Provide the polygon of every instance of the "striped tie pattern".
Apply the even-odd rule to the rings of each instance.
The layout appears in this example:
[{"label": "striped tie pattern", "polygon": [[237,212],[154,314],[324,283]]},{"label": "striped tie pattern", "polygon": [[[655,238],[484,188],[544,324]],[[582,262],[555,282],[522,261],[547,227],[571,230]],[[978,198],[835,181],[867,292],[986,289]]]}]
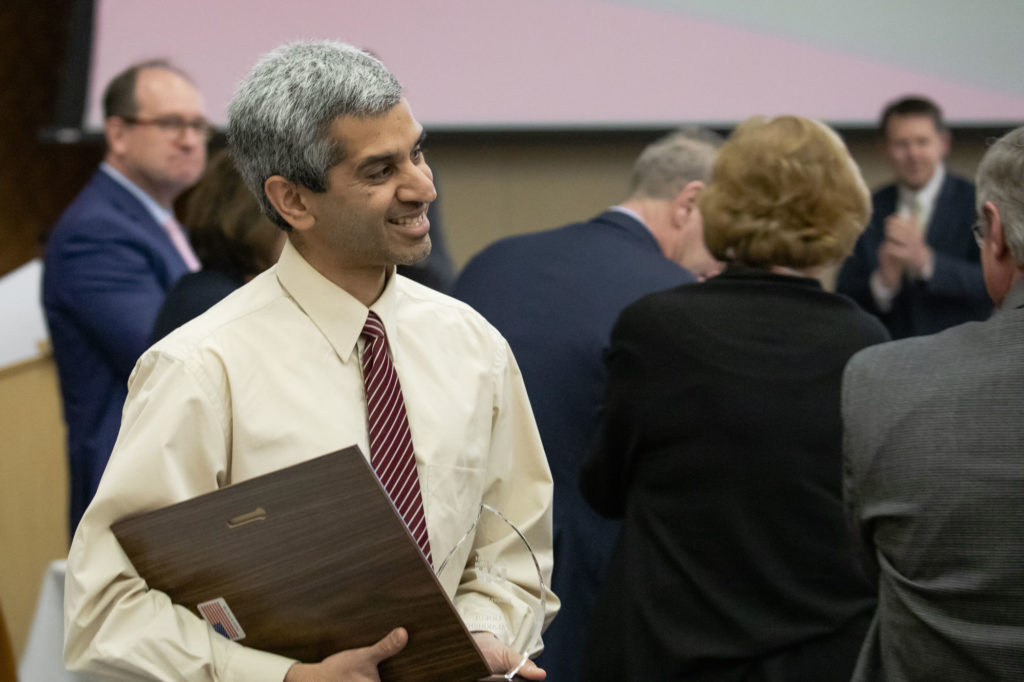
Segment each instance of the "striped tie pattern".
[{"label": "striped tie pattern", "polygon": [[370,311],[362,333],[365,343],[362,364],[367,404],[371,465],[427,560],[432,563],[430,548],[410,430],[400,385],[388,352],[385,328],[376,313]]}]

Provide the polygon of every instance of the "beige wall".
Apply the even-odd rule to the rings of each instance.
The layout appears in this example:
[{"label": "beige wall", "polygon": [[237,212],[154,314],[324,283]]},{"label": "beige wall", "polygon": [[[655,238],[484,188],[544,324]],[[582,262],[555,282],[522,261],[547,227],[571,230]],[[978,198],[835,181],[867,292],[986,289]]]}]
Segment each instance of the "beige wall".
[{"label": "beige wall", "polygon": [[437,169],[442,218],[453,259],[460,268],[473,255],[497,238],[546,228],[587,218],[625,198],[631,165],[644,142],[624,141],[560,141],[543,139],[489,142],[485,140],[452,143],[430,147],[427,160]]},{"label": "beige wall", "polygon": [[[481,134],[462,140],[452,137],[429,145],[428,158],[438,175],[442,218],[453,259],[459,267],[482,248],[500,237],[548,228],[590,217],[625,197],[632,161],[656,134],[610,134],[604,139],[597,133],[559,135],[546,133],[533,136],[498,135],[492,140]],[[844,135],[871,188],[888,181],[888,170],[879,154],[873,130],[849,131]],[[971,178],[985,147],[986,131],[966,131],[956,136],[949,166],[953,171]]]}]

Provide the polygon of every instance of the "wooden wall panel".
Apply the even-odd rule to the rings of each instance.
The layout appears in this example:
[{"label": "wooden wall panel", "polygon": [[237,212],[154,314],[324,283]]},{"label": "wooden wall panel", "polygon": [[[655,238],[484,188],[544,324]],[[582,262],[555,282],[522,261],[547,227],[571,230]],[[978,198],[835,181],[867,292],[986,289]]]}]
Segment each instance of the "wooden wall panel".
[{"label": "wooden wall panel", "polygon": [[0,244],[0,276],[40,254],[40,238],[87,180],[102,152],[98,145],[68,146],[44,143],[39,140],[39,130],[52,122],[60,72],[63,67],[70,9],[75,0],[4,0],[0,9],[0,115]]},{"label": "wooden wall panel", "polygon": [[44,571],[51,561],[66,556],[68,544],[67,531],[67,480],[65,456],[65,435],[55,365],[49,356],[0,369],[0,452],[0,597],[16,657],[22,654],[33,616]]}]

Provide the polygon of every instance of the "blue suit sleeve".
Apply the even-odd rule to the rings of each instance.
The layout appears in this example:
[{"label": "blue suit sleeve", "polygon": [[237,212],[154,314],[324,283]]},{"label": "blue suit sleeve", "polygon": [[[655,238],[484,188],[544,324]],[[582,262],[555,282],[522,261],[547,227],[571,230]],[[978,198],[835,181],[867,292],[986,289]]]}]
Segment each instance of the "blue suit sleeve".
[{"label": "blue suit sleeve", "polygon": [[53,266],[60,269],[60,278],[68,284],[61,293],[65,309],[85,334],[92,338],[115,370],[127,378],[138,358],[147,347],[154,321],[165,295],[165,290],[155,271],[149,254],[127,238],[96,237],[104,232],[103,226],[86,224],[67,240]]}]

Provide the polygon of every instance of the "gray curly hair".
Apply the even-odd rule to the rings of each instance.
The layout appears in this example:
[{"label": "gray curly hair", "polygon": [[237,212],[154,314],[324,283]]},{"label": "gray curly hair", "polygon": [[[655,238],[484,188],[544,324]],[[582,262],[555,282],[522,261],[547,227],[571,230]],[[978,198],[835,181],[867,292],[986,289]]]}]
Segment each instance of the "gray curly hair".
[{"label": "gray curly hair", "polygon": [[298,41],[282,45],[261,58],[240,85],[228,107],[228,139],[236,166],[266,215],[284,230],[291,230],[290,226],[271,204],[263,189],[268,178],[276,174],[316,192],[326,192],[328,170],[342,160],[345,151],[330,137],[330,125],[340,116],[373,117],[382,115],[398,104],[403,91],[396,78],[377,58],[353,46],[333,41]]}]

